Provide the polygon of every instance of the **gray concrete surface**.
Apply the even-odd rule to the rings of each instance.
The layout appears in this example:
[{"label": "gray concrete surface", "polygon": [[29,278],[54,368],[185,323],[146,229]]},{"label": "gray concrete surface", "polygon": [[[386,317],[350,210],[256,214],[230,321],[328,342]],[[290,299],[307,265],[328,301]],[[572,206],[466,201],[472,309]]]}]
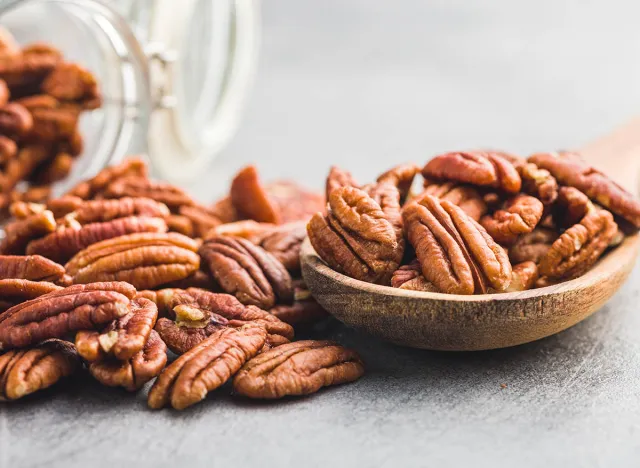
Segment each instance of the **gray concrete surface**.
[{"label": "gray concrete surface", "polygon": [[[78,378],[26,401],[0,407],[0,467],[175,466],[325,466],[622,467],[640,465],[640,271],[637,267],[627,285],[598,314],[558,336],[512,349],[468,354],[417,351],[388,345],[334,323],[317,332],[360,350],[368,365],[368,374],[356,384],[330,389],[309,398],[265,404],[231,398],[226,390],[213,393],[205,402],[184,413],[147,411],[143,392],[136,396],[98,386],[88,377]],[[264,3],[264,40],[259,72],[244,122],[234,142],[218,160],[215,170],[196,185],[196,193],[205,200],[226,191],[228,177],[245,162],[256,161],[266,178],[291,177],[320,188],[329,165],[337,161],[365,180],[398,161],[424,160],[438,151],[469,146],[497,146],[524,153],[540,149],[579,146],[640,110],[640,34],[637,28],[638,2],[546,0],[535,2],[440,0],[435,1],[325,0],[318,2],[271,0]]]}]

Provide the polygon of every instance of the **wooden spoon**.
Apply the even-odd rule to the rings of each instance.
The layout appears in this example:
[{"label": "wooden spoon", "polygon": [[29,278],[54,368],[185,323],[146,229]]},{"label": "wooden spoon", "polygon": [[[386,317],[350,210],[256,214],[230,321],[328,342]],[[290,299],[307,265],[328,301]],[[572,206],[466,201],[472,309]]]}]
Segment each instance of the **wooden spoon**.
[{"label": "wooden spoon", "polygon": [[[608,253],[587,273],[576,279],[548,287],[521,292],[470,296],[410,291],[370,284],[346,276],[332,270],[317,256],[308,239],[304,243],[301,256],[303,276],[313,295],[324,308],[344,323],[396,344],[425,349],[469,351],[509,347],[543,338],[571,327],[596,311],[621,287],[634,266],[640,245],[640,237],[634,233]],[[634,193],[638,192],[637,178],[640,159],[640,117],[612,134],[585,147],[580,152],[584,157]]]}]

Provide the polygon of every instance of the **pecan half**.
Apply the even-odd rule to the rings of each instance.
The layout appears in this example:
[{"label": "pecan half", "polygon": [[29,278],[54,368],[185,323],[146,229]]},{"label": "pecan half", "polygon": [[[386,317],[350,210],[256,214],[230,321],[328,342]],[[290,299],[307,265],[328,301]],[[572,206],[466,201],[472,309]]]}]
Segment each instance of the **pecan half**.
[{"label": "pecan half", "polygon": [[67,177],[71,171],[74,161],[74,157],[69,154],[63,152],[59,152],[53,157],[51,161],[46,163],[46,166],[37,171],[35,178],[36,183],[46,185],[54,183]]},{"label": "pecan half", "polygon": [[70,195],[66,195],[61,197],[53,199],[47,201],[46,208],[52,212],[56,220],[78,209],[84,203],[84,199],[74,196]]},{"label": "pecan half", "polygon": [[552,206],[552,214],[554,223],[561,228],[567,228],[579,223],[588,212],[595,208],[587,196],[579,190],[573,187],[561,187],[556,203]]},{"label": "pecan half", "polygon": [[262,348],[266,341],[266,330],[260,326],[247,325],[237,329],[233,328],[221,329],[178,358],[162,372],[149,392],[148,401],[148,406],[156,410],[169,404],[179,410],[184,409],[204,399],[209,392],[221,386],[241,368],[243,364],[257,354]]},{"label": "pecan half", "polygon": [[126,197],[118,199],[111,199],[87,201],[83,203],[78,207],[70,215],[81,224],[85,224],[110,221],[114,219],[132,216],[155,217],[163,218],[169,215],[169,210],[165,205],[148,198],[135,198]]},{"label": "pecan half", "polygon": [[71,138],[77,132],[79,119],[81,110],[78,106],[61,102],[50,96],[34,96],[23,99],[18,102],[28,108],[33,120],[33,125],[29,133],[28,138],[33,141],[46,142],[51,143]]},{"label": "pecan half", "polygon": [[189,237],[194,237],[194,227],[191,219],[181,215],[170,214],[170,215],[164,218],[167,224],[169,232],[176,232],[185,235]]},{"label": "pecan half", "polygon": [[53,385],[63,378],[73,374],[80,366],[80,362],[72,344],[61,340],[52,339],[39,344],[32,348],[21,350],[12,350],[0,355],[0,401],[16,400]]},{"label": "pecan half", "polygon": [[515,166],[522,180],[522,191],[537,198],[546,206],[553,204],[558,196],[558,184],[556,178],[552,176],[550,172],[545,169],[541,169],[536,165],[532,163],[523,163]]},{"label": "pecan half", "polygon": [[640,227],[640,201],[604,174],[580,159],[577,155],[569,153],[541,153],[530,156],[529,161],[547,170],[557,179],[560,184],[574,187],[583,192],[591,199],[630,222],[636,227]]},{"label": "pecan half", "polygon": [[495,243],[485,230],[458,207],[450,202],[426,195],[419,203],[411,203],[402,211],[409,241],[414,247],[422,268],[423,276],[442,292],[461,294],[486,293],[488,285],[499,291],[506,289],[511,281],[511,267],[505,251]]},{"label": "pecan half", "polygon": [[537,264],[531,261],[527,261],[512,266],[512,279],[510,285],[504,292],[513,292],[524,291],[532,288],[539,277]]},{"label": "pecan half", "polygon": [[100,328],[111,321],[128,313],[130,300],[135,294],[135,288],[126,283],[97,283],[86,285],[76,285],[52,292],[15,306],[0,315],[0,350],[14,348],[26,347],[49,338],[63,338],[67,333],[79,330]]},{"label": "pecan half", "polygon": [[438,183],[430,181],[426,181],[423,194],[417,196],[414,201],[419,202],[422,196],[427,195],[431,195],[450,202],[458,206],[475,221],[480,221],[481,217],[488,212],[488,207],[482,196],[474,187],[467,185],[462,185],[452,182],[448,182]]},{"label": "pecan half", "polygon": [[85,200],[93,198],[104,191],[109,184],[121,178],[128,177],[133,177],[146,178],[148,174],[148,169],[146,164],[143,160],[136,158],[132,158],[126,160],[119,164],[104,169],[91,179],[81,182],[70,190],[67,195],[75,196]]},{"label": "pecan half", "polygon": [[210,208],[215,217],[219,219],[223,223],[231,223],[239,220],[239,217],[236,211],[230,196],[227,196],[213,203]]},{"label": "pecan half", "polygon": [[371,186],[363,188],[368,194],[380,207],[382,211],[393,226],[396,232],[396,237],[401,249],[404,251],[404,240],[400,202],[400,192],[396,186],[388,182],[381,182]]},{"label": "pecan half", "polygon": [[328,175],[326,182],[325,195],[326,193],[326,200],[329,200],[330,194],[336,189],[343,187],[353,187],[360,188],[360,185],[356,182],[351,173],[340,168],[336,166],[332,166]]},{"label": "pecan half", "polygon": [[411,188],[415,175],[421,170],[416,164],[408,163],[396,166],[380,175],[377,179],[377,183],[390,183],[398,188],[400,196],[400,203],[402,204],[406,200]]},{"label": "pecan half", "polygon": [[[217,226],[210,231],[205,238],[205,240],[219,236],[229,236],[245,238],[255,244],[259,244],[262,238],[273,231],[278,225],[270,223],[263,223],[251,220],[243,220]],[[289,226],[287,224],[283,226]]]},{"label": "pecan half", "polygon": [[136,233],[108,239],[94,244],[76,254],[65,266],[67,273],[73,277],[74,283],[89,283],[99,281],[125,281],[140,289],[150,289],[172,281],[183,279],[197,271],[200,265],[200,258],[197,254],[198,243],[188,237],[175,233]]},{"label": "pecan half", "polygon": [[47,146],[39,144],[26,144],[19,149],[17,156],[9,161],[5,168],[4,173],[0,173],[0,191],[8,192],[13,189],[20,181],[29,177],[37,168],[41,164],[50,156],[50,150]]},{"label": "pecan half", "polygon": [[599,258],[617,233],[618,227],[614,221],[611,213],[605,210],[596,210],[586,216],[577,224],[569,228],[558,238],[540,261],[539,266],[540,275],[553,279],[570,279],[578,277],[589,269]]},{"label": "pecan half", "polygon": [[30,112],[22,105],[16,102],[12,102],[0,107],[0,133],[4,135],[19,137],[24,135],[32,129],[34,123]]},{"label": "pecan half", "polygon": [[40,213],[46,210],[46,205],[38,203],[27,202],[23,201],[16,201],[11,204],[9,208],[9,212],[11,216],[17,219],[24,219],[32,215]]},{"label": "pecan half", "polygon": [[5,226],[5,237],[0,244],[0,252],[4,254],[23,254],[27,245],[34,239],[37,239],[54,231],[56,227],[56,223],[51,212],[46,210],[39,213],[31,215],[26,218],[17,220],[10,223]]},{"label": "pecan half", "polygon": [[186,278],[169,282],[162,285],[163,288],[175,288],[179,289],[198,288],[208,290],[215,292],[222,292],[219,287],[206,271],[201,270],[197,270]]},{"label": "pecan half", "polygon": [[300,252],[302,243],[306,237],[306,222],[299,221],[297,222],[285,223],[265,233],[259,240],[257,244],[280,261],[289,272],[296,273],[300,271]]},{"label": "pecan half", "polygon": [[26,87],[34,88],[39,86],[41,82],[45,77],[62,59],[61,53],[52,47],[39,43],[23,48],[20,53],[0,54],[0,78],[7,82],[11,88]]},{"label": "pecan half", "polygon": [[513,164],[502,153],[485,151],[474,151],[470,152],[453,152],[437,156],[428,162],[422,170],[422,175],[427,179],[433,179],[439,181],[453,181],[500,189],[510,193],[518,193],[521,188],[521,178]]},{"label": "pecan half", "polygon": [[329,212],[325,217],[318,213],[313,216],[307,227],[307,231],[312,244],[319,256],[333,269],[360,280],[382,284],[388,283],[389,279],[400,263],[403,253],[403,244],[398,241],[396,228],[382,210],[379,204],[363,191],[353,187],[343,187],[332,191],[329,200]]},{"label": "pecan half", "polygon": [[401,289],[428,292],[436,292],[439,290],[424,278],[419,260],[415,259],[410,264],[401,266],[393,274],[391,281],[391,286],[397,288]]},{"label": "pecan half", "polygon": [[531,196],[523,194],[520,194],[513,197],[506,202],[504,208],[482,218],[480,222],[482,225],[495,241],[501,244],[511,244],[516,241],[519,235],[531,232],[537,225],[542,217],[544,207],[541,201]]},{"label": "pecan half", "polygon": [[65,273],[64,267],[48,259],[38,255],[28,256],[10,256],[0,255],[0,279],[23,279],[35,281],[55,281],[63,276]]},{"label": "pecan half", "polygon": [[295,286],[294,299],[293,304],[283,304],[277,305],[268,311],[280,320],[295,327],[304,326],[317,322],[329,316],[328,312],[314,299],[304,282],[298,281]]},{"label": "pecan half", "polygon": [[274,399],[290,395],[305,395],[317,392],[323,387],[355,381],[365,373],[362,361],[356,352],[329,341],[319,341],[305,340],[282,345],[259,355],[247,362],[236,375],[232,383],[235,393],[253,398]]},{"label": "pecan half", "polygon": [[51,292],[62,289],[61,287],[49,282],[41,281],[33,281],[22,279],[0,279],[0,297],[2,302],[0,304],[0,313],[15,305]]},{"label": "pecan half", "polygon": [[146,178],[134,176],[128,176],[117,179],[109,184],[103,194],[105,198],[141,197],[152,199],[164,204],[173,212],[177,212],[181,206],[186,206],[194,204],[193,199],[178,187],[168,183],[152,181]]},{"label": "pecan half", "polygon": [[137,391],[146,383],[158,375],[165,367],[167,360],[166,346],[155,330],[151,330],[148,338],[142,350],[138,352],[129,359],[122,361],[107,358],[98,360],[89,364],[89,371],[94,378],[104,385],[113,387],[120,386],[129,391]]},{"label": "pecan half", "polygon": [[274,257],[263,249],[242,238],[220,236],[207,240],[199,250],[200,255],[207,265],[210,272],[224,291],[234,295],[243,303],[255,305],[267,309],[271,308],[277,301],[286,302],[291,301],[293,294],[291,278],[284,266]]},{"label": "pecan half", "polygon": [[78,229],[70,228],[65,228],[47,235],[42,238],[29,243],[26,250],[27,254],[38,254],[59,262],[65,262],[82,250],[98,242],[134,233],[164,233],[167,229],[166,223],[161,218],[139,217],[126,217],[102,223],[93,223],[82,226]]},{"label": "pecan half", "polygon": [[509,258],[513,264],[517,264],[529,261],[538,263],[546,254],[559,235],[555,230],[542,227],[538,227],[528,234],[521,235],[509,249]]},{"label": "pecan half", "polygon": [[196,237],[203,237],[213,228],[221,224],[220,219],[216,217],[213,209],[199,204],[194,204],[192,205],[185,205],[180,207],[179,210],[180,215],[181,215],[189,220],[193,230],[193,235]]},{"label": "pecan half", "polygon": [[83,330],[76,333],[75,344],[81,357],[87,361],[92,362],[106,359],[109,355],[120,361],[131,359],[136,354],[141,351],[148,340],[151,332],[155,325],[158,314],[158,309],[154,302],[141,297],[131,300],[129,313],[113,321],[105,328],[99,332],[92,330]]},{"label": "pecan half", "polygon": [[49,95],[54,97],[62,101],[68,101],[76,103],[86,109],[94,109],[100,107],[101,103],[101,97],[97,81],[92,73],[80,66],[74,63],[61,63],[55,67],[42,84],[42,90]]}]

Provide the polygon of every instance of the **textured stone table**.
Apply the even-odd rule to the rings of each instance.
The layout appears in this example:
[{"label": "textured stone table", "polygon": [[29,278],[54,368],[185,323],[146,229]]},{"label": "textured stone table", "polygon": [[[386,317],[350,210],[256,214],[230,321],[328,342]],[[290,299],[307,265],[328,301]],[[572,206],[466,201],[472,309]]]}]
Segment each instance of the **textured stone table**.
[{"label": "textured stone table", "polygon": [[[361,351],[370,372],[357,383],[324,391],[310,398],[267,404],[234,399],[224,390],[214,393],[203,403],[183,413],[147,411],[143,394],[133,396],[97,385],[85,376],[19,404],[0,406],[0,467],[177,466],[364,466],[508,466],[638,466],[640,458],[640,271],[638,267],[625,287],[596,315],[560,335],[512,349],[469,354],[439,353],[396,348],[333,323],[320,332]],[[540,149],[578,146],[640,111],[640,34],[637,30],[638,3],[622,1],[586,2],[563,0],[470,2],[462,0],[419,1],[325,0],[321,2],[270,0],[264,4],[264,42],[259,72],[244,122],[234,142],[218,160],[215,170],[198,184],[197,192],[203,200],[225,192],[229,175],[246,162],[257,161],[266,178],[294,177],[319,189],[330,162],[338,162],[366,180],[393,163],[408,160],[422,161],[438,151],[471,146],[497,146],[525,153]]]}]

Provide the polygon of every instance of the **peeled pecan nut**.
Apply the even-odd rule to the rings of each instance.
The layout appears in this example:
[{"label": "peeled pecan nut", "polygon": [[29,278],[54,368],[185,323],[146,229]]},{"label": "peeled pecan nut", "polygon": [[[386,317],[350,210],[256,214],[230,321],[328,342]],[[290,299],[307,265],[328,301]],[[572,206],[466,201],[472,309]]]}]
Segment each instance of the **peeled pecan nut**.
[{"label": "peeled pecan nut", "polygon": [[215,215],[212,209],[199,204],[195,204],[191,205],[184,205],[179,208],[179,213],[190,221],[190,223],[193,229],[193,235],[196,237],[203,237],[213,228],[221,224],[221,221]]},{"label": "peeled pecan nut", "polygon": [[[250,220],[243,220],[217,226],[210,231],[205,238],[205,240],[219,236],[229,236],[245,238],[255,244],[259,244],[262,238],[273,231],[278,225],[270,223],[263,223]],[[296,225],[298,223],[292,223],[292,225]],[[283,226],[289,226],[287,224]]]},{"label": "peeled pecan nut", "polygon": [[428,292],[438,292],[438,289],[424,278],[419,261],[415,258],[410,264],[401,266],[399,269],[394,272],[391,281],[391,286],[397,288],[401,289]]},{"label": "peeled pecan nut", "polygon": [[437,156],[428,162],[422,170],[422,174],[425,178],[440,181],[453,181],[500,189],[510,193],[518,193],[521,188],[521,178],[514,166],[503,154],[497,152],[481,151],[474,151],[470,152],[453,152]]},{"label": "peeled pecan nut", "polygon": [[109,239],[96,243],[81,251],[70,260],[65,266],[67,273],[73,277],[74,283],[89,283],[99,281],[125,281],[140,289],[150,289],[169,282],[185,278],[197,271],[200,265],[200,259],[196,252],[199,244],[187,237],[176,233],[136,233]]},{"label": "peeled pecan nut", "polygon": [[205,340],[206,338],[222,328],[227,328],[228,321],[222,317],[215,314],[205,314],[209,317],[209,321],[202,327],[179,325],[174,321],[166,318],[159,318],[156,324],[155,330],[166,344],[170,350],[176,354],[180,355],[185,353]]},{"label": "peeled pecan nut", "polygon": [[39,344],[32,348],[21,350],[12,350],[0,355],[0,401],[16,400],[30,394],[49,387],[56,383],[61,379],[74,373],[80,366],[80,362],[72,344],[64,341],[52,339]]},{"label": "peeled pecan nut", "polygon": [[503,209],[497,211],[491,215],[484,216],[480,222],[492,238],[497,242],[501,244],[512,244],[517,239],[519,235],[531,232],[538,224],[542,218],[544,207],[541,201],[529,195],[520,194],[513,197],[507,201]]},{"label": "peeled pecan nut", "polygon": [[40,213],[46,210],[46,205],[42,204],[22,201],[16,201],[10,204],[9,211],[10,215],[14,218],[19,219],[24,219],[32,215]]},{"label": "peeled pecan nut", "polygon": [[86,285],[76,285],[46,294],[37,298],[15,306],[0,315],[0,350],[14,348],[26,347],[49,338],[60,338],[73,331],[99,328],[115,319],[128,313],[130,300],[136,293],[135,288],[126,283],[111,282],[113,283],[97,283]]},{"label": "peeled pecan nut", "polygon": [[169,282],[162,285],[163,288],[175,288],[179,289],[198,288],[208,290],[215,292],[222,292],[213,279],[205,271],[197,270],[186,278]]},{"label": "peeled pecan nut", "polygon": [[59,262],[65,262],[82,250],[98,242],[134,233],[164,233],[167,229],[166,223],[161,218],[139,217],[131,217],[115,219],[107,222],[86,224],[78,229],[68,228],[54,232],[40,239],[30,242],[27,246],[27,254],[38,254]]},{"label": "peeled pecan nut", "polygon": [[127,360],[123,361],[108,358],[103,360],[94,361],[89,364],[89,370],[93,377],[104,385],[114,387],[119,386],[124,388],[129,391],[135,391],[140,389],[149,381],[158,375],[166,365],[167,359],[166,346],[155,330],[151,330],[148,339],[144,345],[143,349]]},{"label": "peeled pecan nut", "polygon": [[4,173],[0,173],[0,191],[6,192],[12,190],[20,181],[29,177],[36,169],[36,168],[48,158],[50,154],[50,149],[46,146],[39,144],[27,144],[20,148],[16,157],[10,160],[5,167]]},{"label": "peeled pecan nut", "polygon": [[80,114],[81,109],[76,106],[57,102],[54,107],[46,107],[36,108],[30,111],[33,118],[33,126],[27,137],[31,140],[50,143],[69,138],[77,131]]},{"label": "peeled pecan nut", "polygon": [[595,208],[587,196],[579,190],[573,187],[561,187],[558,194],[557,202],[552,206],[553,221],[558,227],[567,228],[579,223],[588,212]]},{"label": "peeled pecan nut", "polygon": [[58,219],[78,209],[84,203],[84,199],[74,196],[70,195],[66,195],[59,198],[52,199],[47,201],[46,206],[48,210],[52,211],[55,219]]},{"label": "peeled pecan nut", "polygon": [[315,213],[324,210],[326,202],[324,196],[307,190],[295,183],[288,181],[279,181],[264,186],[269,197],[276,206],[279,214],[280,223],[285,223],[297,221],[308,221],[311,216]]},{"label": "peeled pecan nut", "polygon": [[10,138],[0,134],[0,164],[5,164],[16,156],[18,151],[17,145],[14,140]]},{"label": "peeled pecan nut", "polygon": [[521,263],[517,264],[512,267],[512,279],[510,285],[504,292],[513,292],[524,291],[532,288],[539,277],[537,264],[531,261]]},{"label": "peeled pecan nut", "polygon": [[61,287],[49,282],[41,281],[33,281],[22,279],[0,279],[0,296],[2,303],[0,306],[0,313],[15,305],[51,292],[62,289]]},{"label": "peeled pecan nut", "polygon": [[329,200],[330,194],[336,189],[343,187],[353,187],[360,188],[360,186],[355,180],[350,172],[343,170],[336,166],[332,166],[326,181],[326,187],[325,192],[326,196],[326,200]]},{"label": "peeled pecan nut", "polygon": [[380,175],[377,180],[378,183],[390,183],[398,188],[400,195],[400,204],[404,203],[409,193],[416,174],[420,172],[420,168],[414,164],[409,163],[396,166]]},{"label": "peeled pecan nut", "polygon": [[50,210],[41,212],[20,220],[13,221],[5,226],[5,237],[0,244],[0,252],[6,254],[23,254],[27,245],[33,240],[41,237],[54,231],[56,227],[56,223]]},{"label": "peeled pecan nut", "polygon": [[0,78],[6,81],[10,87],[38,86],[45,77],[62,59],[61,53],[56,49],[38,42],[22,49],[21,53],[0,54]]},{"label": "peeled pecan nut", "polygon": [[119,199],[111,199],[87,201],[80,206],[70,215],[82,225],[97,222],[104,222],[119,218],[134,216],[156,217],[163,218],[169,215],[169,211],[166,205],[147,198],[134,198],[126,197]]},{"label": "peeled pecan nut", "polygon": [[536,164],[531,163],[523,163],[515,166],[522,180],[522,191],[537,198],[546,206],[553,204],[558,196],[558,185],[557,181],[548,170],[539,168]]},{"label": "peeled pecan nut", "polygon": [[247,362],[236,375],[233,381],[233,388],[236,393],[253,398],[272,399],[281,398],[288,395],[305,395],[317,392],[323,387],[355,381],[365,373],[362,361],[356,352],[329,341],[319,341],[305,340],[282,345],[259,355]]},{"label": "peeled pecan nut", "polygon": [[178,358],[162,372],[149,392],[148,401],[149,408],[159,409],[169,404],[179,410],[186,408],[204,399],[209,392],[221,386],[241,368],[243,364],[257,354],[264,345],[266,340],[266,331],[263,327],[248,325],[237,329],[233,328],[221,329]]},{"label": "peeled pecan nut", "polygon": [[614,221],[611,213],[605,210],[596,210],[586,216],[577,224],[569,228],[558,238],[540,261],[539,266],[540,275],[553,279],[570,279],[578,277],[585,272],[597,261],[616,234],[618,227]]},{"label": "peeled pecan nut", "polygon": [[148,170],[146,163],[142,160],[137,158],[128,159],[121,163],[104,169],[91,179],[81,182],[69,191],[67,195],[75,196],[85,200],[93,198],[97,195],[102,193],[111,183],[126,177],[147,178]]},{"label": "peeled pecan nut", "polygon": [[382,211],[394,227],[396,233],[396,237],[401,249],[404,251],[404,240],[400,202],[400,194],[397,187],[388,182],[379,182],[379,183],[363,188],[374,201],[380,206]]},{"label": "peeled pecan nut", "polygon": [[529,261],[537,263],[541,260],[548,251],[553,243],[560,235],[554,230],[542,227],[538,227],[530,233],[520,236],[514,244],[509,249],[509,258],[513,264],[517,264]]},{"label": "peeled pecan nut", "polygon": [[36,281],[55,281],[63,276],[65,272],[64,267],[50,260],[38,255],[28,256],[10,256],[0,255],[0,279],[22,279]]},{"label": "peeled pecan nut", "polygon": [[271,308],[277,301],[286,302],[292,301],[293,292],[291,278],[284,266],[275,258],[263,249],[242,238],[219,236],[208,240],[202,246],[199,252],[212,275],[225,292],[235,295],[242,303],[255,305],[267,309]]},{"label": "peeled pecan nut", "polygon": [[14,136],[18,137],[24,135],[32,129],[33,125],[33,119],[29,111],[19,103],[13,102],[0,107],[0,133],[9,136]]},{"label": "peeled pecan nut", "polygon": [[548,171],[557,179],[560,184],[574,187],[586,194],[589,198],[630,222],[636,227],[640,227],[640,201],[604,174],[580,159],[577,155],[569,153],[541,153],[530,156],[529,161]]},{"label": "peeled pecan nut", "polygon": [[388,283],[389,279],[400,263],[403,253],[403,244],[398,241],[396,228],[381,209],[380,205],[363,191],[353,187],[343,187],[332,191],[329,200],[329,212],[326,217],[318,213],[313,216],[307,227],[309,238],[318,255],[333,269],[360,280],[382,284]]},{"label": "peeled pecan nut", "polygon": [[268,311],[280,320],[295,327],[309,325],[325,318],[329,315],[325,309],[314,299],[304,283],[300,281],[295,285],[294,301],[292,305],[285,304],[277,305]]},{"label": "peeled pecan nut", "polygon": [[178,187],[164,182],[156,182],[143,177],[133,176],[128,176],[119,178],[109,184],[102,195],[106,198],[140,197],[149,198],[165,204],[172,212],[177,212],[181,206],[194,205],[193,199]]},{"label": "peeled pecan nut", "polygon": [[239,220],[239,217],[234,207],[230,195],[215,202],[211,205],[210,209],[215,216],[217,218],[223,223],[231,223]]},{"label": "peeled pecan nut", "polygon": [[45,167],[37,171],[37,174],[34,180],[39,184],[51,184],[61,180],[67,177],[71,171],[74,161],[74,157],[66,153],[60,152],[55,155],[51,161],[47,163]]},{"label": "peeled pecan nut", "polygon": [[426,181],[423,194],[416,197],[415,201],[419,201],[423,195],[431,195],[450,202],[458,206],[475,221],[480,221],[481,217],[488,212],[487,204],[476,188],[466,185],[462,185],[451,182],[435,183],[437,182]]},{"label": "peeled pecan nut", "polygon": [[62,101],[70,101],[78,104],[87,109],[94,109],[101,106],[101,98],[97,80],[89,71],[74,63],[61,63],[55,67],[42,84],[42,90],[46,93]]},{"label": "peeled pecan nut", "polygon": [[511,280],[511,267],[505,251],[495,243],[485,230],[458,207],[449,202],[427,195],[421,199],[420,203],[412,203],[404,209],[403,215],[409,241],[414,247],[422,268],[423,276],[442,292],[460,294],[486,293],[488,285],[501,292],[508,287]]},{"label": "peeled pecan nut", "polygon": [[92,330],[82,330],[77,333],[75,341],[76,348],[81,357],[87,361],[92,362],[105,359],[109,356],[115,357],[115,359],[123,361],[130,359],[143,349],[157,320],[158,308],[152,301],[142,298],[136,298],[130,302],[130,312],[123,316],[111,322],[106,328],[99,332]]},{"label": "peeled pecan nut", "polygon": [[185,235],[189,237],[194,237],[194,227],[191,219],[181,215],[170,214],[164,218],[167,224],[169,232],[176,232]]}]

